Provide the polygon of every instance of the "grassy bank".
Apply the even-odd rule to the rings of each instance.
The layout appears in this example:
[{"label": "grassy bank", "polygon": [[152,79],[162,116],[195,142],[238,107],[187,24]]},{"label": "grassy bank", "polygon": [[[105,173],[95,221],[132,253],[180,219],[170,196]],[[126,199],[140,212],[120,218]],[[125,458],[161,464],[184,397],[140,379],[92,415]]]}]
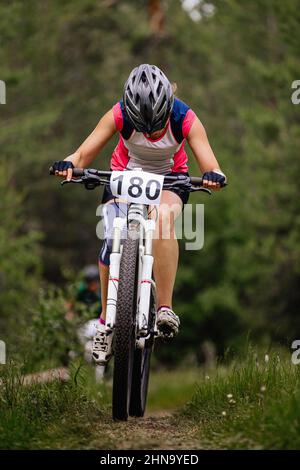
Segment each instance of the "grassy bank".
[{"label": "grassy bank", "polygon": [[52,434],[55,439],[62,439],[66,436],[76,435],[77,440],[89,436],[87,424],[98,421],[103,414],[104,406],[100,406],[94,399],[87,394],[81,377],[75,367],[71,371],[71,379],[67,382],[56,380],[49,383],[35,383],[25,386],[21,368],[14,365],[7,365],[0,370],[0,449],[25,449],[52,448]]},{"label": "grassy bank", "polygon": [[127,423],[113,422],[111,418],[111,373],[104,384],[96,384],[93,377],[93,368],[73,366],[70,379],[67,383],[56,381],[43,384],[24,385],[20,368],[8,366],[1,370],[0,401],[0,449],[35,449],[39,448],[74,449],[221,449],[300,449],[300,368],[290,363],[290,358],[284,355],[272,354],[266,357],[249,354],[248,358],[226,365],[219,365],[216,370],[208,372],[198,368],[153,371],[151,376],[147,411],[145,419],[131,419]]},{"label": "grassy bank", "polygon": [[[168,422],[167,429],[165,415],[170,415],[170,421],[174,422],[172,415],[173,411],[182,407],[193,395],[196,383],[200,376],[199,369],[177,370],[168,371],[164,370],[155,371],[151,374],[147,412],[148,420],[132,420],[127,423],[114,423],[111,418],[111,396],[112,380],[110,371],[104,384],[96,384],[94,378],[94,369],[83,365],[78,372],[78,366],[74,365],[71,370],[71,379],[67,382],[54,381],[50,383],[27,385],[23,385],[22,374],[22,369],[15,366],[8,366],[2,369],[0,392],[0,449],[38,449],[49,448],[64,449],[68,448],[77,449],[115,449],[125,445],[140,448],[147,445],[148,440],[153,437],[154,428],[158,435],[151,444],[155,448],[160,445],[164,445],[163,434],[167,434],[172,424]],[[127,435],[127,441],[124,445],[124,435]],[[135,434],[138,426],[139,432]]]},{"label": "grassy bank", "polygon": [[236,362],[227,369],[220,368],[211,376],[207,376],[197,385],[197,389],[192,400],[184,409],[181,416],[197,425],[197,436],[206,448],[239,449],[300,449],[300,367],[292,364],[289,357],[281,357],[275,353],[269,356],[256,357],[252,355],[243,363]]}]

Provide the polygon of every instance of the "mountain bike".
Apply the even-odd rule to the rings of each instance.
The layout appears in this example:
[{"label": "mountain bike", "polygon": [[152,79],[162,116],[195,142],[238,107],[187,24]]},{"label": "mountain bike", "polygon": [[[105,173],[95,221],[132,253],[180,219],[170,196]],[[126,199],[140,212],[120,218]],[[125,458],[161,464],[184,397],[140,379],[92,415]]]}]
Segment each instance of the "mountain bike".
[{"label": "mountain bike", "polygon": [[[110,256],[109,276],[106,321],[106,332],[113,335],[113,350],[114,360],[112,406],[112,415],[114,420],[127,420],[129,416],[142,417],[145,411],[149,379],[151,356],[155,339],[161,335],[156,326],[156,307],[155,282],[152,276],[153,257],[152,252],[152,243],[156,223],[154,219],[149,217],[149,208],[159,205],[160,198],[162,191],[175,187],[183,188],[191,192],[198,191],[211,192],[202,186],[202,178],[185,175],[164,176],[145,172],[139,169],[120,171],[104,171],[93,169],[74,169],[71,181],[62,180],[61,185],[71,183],[84,185],[86,189],[92,190],[101,185],[109,185],[114,196],[127,201],[127,217],[114,217],[112,250]],[[49,174],[54,174],[52,167]]]}]

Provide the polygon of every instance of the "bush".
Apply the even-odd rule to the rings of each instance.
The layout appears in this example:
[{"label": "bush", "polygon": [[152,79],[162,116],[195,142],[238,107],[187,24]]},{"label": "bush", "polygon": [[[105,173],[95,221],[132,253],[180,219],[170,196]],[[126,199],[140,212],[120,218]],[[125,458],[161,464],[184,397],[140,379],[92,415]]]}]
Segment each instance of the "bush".
[{"label": "bush", "polygon": [[24,196],[15,190],[12,175],[7,164],[3,161],[0,165],[0,191],[1,195],[0,204],[1,221],[0,230],[0,298],[1,314],[0,321],[1,339],[6,341],[9,354],[14,352],[16,336],[19,336],[20,344],[28,325],[28,318],[30,306],[35,302],[36,292],[40,278],[39,241],[41,237],[39,233],[27,224],[22,209]]}]

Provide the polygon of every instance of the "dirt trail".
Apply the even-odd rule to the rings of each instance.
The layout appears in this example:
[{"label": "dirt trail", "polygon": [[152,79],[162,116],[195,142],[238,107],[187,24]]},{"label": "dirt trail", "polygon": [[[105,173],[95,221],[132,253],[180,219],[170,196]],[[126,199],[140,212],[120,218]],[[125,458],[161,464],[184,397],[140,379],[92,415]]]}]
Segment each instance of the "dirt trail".
[{"label": "dirt trail", "polygon": [[147,450],[165,449],[169,450],[180,449],[203,449],[204,444],[199,438],[199,430],[190,421],[180,417],[178,412],[194,394],[195,384],[199,378],[199,368],[152,371],[150,379],[147,410],[144,418],[131,418],[126,422],[113,422],[109,411],[104,420],[99,421],[99,432],[96,428],[95,436],[100,435],[102,440],[95,438],[92,444],[93,448],[128,450],[136,449]]},{"label": "dirt trail", "polygon": [[22,379],[23,386],[24,385],[31,385],[35,383],[42,383],[51,382],[55,380],[58,380],[65,381],[69,380],[70,376],[68,369],[64,367],[53,369],[52,369],[36,373],[30,374],[25,375]]},{"label": "dirt trail", "polygon": [[95,440],[92,444],[93,448],[97,447],[99,448],[125,450],[137,449],[148,450],[162,449],[166,450],[183,449],[199,449],[203,448],[199,440],[196,436],[196,429],[185,423],[178,424],[175,416],[176,412],[153,411],[149,413],[143,418],[131,418],[126,422],[112,422],[110,417],[107,421],[99,423],[99,433],[107,438],[106,442],[101,441],[98,446]]},{"label": "dirt trail", "polygon": [[[71,448],[117,450],[176,450],[189,450],[204,449],[203,444],[197,436],[197,428],[192,426],[189,422],[179,418],[177,412],[192,394],[196,376],[194,371],[185,371],[185,379],[184,398],[178,398],[178,394],[182,390],[181,373],[176,372],[153,373],[153,382],[148,395],[161,394],[162,390],[164,395],[172,402],[174,408],[166,411],[164,407],[164,402],[159,401],[147,411],[144,418],[131,418],[126,422],[113,422],[110,409],[93,430],[92,437],[88,440],[79,444],[77,440],[68,442]],[[63,367],[25,376],[23,380],[24,385],[47,382],[57,379],[65,381],[70,378],[69,371]]]}]

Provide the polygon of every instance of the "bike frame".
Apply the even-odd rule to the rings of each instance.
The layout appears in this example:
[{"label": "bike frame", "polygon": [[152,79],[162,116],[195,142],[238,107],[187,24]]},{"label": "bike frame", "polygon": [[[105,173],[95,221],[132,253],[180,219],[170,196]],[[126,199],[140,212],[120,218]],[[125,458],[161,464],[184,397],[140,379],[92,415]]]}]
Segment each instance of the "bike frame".
[{"label": "bike frame", "polygon": [[[116,319],[118,288],[122,250],[121,235],[125,224],[128,224],[128,233],[131,233],[130,228],[134,225],[139,236],[138,277],[136,324],[136,335],[138,347],[142,347],[150,334],[159,335],[155,325],[154,332],[149,330],[149,312],[151,289],[153,289],[155,298],[155,284],[152,278],[153,259],[152,250],[152,243],[156,225],[155,221],[144,215],[147,204],[129,203],[128,215],[127,219],[120,217],[115,218],[113,224],[113,240],[112,251],[110,255],[110,261],[106,319],[106,330],[109,334],[114,330]],[[62,185],[69,183],[84,184],[87,190],[94,189],[102,184],[109,184],[108,178],[112,175],[112,171],[101,171],[93,169],[73,169],[73,177],[70,181],[66,180],[62,181]],[[196,191],[203,191],[210,194],[210,190],[202,187],[202,177],[190,177],[185,175],[179,176],[167,176],[168,184],[164,189],[168,189],[174,185],[182,184],[191,192]],[[50,174],[55,174],[53,167],[49,167]],[[142,171],[141,167],[133,169]]]},{"label": "bike frame", "polygon": [[[124,226],[128,223],[128,229],[127,233],[135,233],[139,238],[138,263],[138,296],[136,318],[136,339],[142,338],[146,339],[152,333],[148,331],[149,317],[149,312],[151,289],[156,287],[152,277],[152,271],[154,259],[152,253],[152,243],[156,225],[156,221],[144,216],[147,206],[142,204],[130,203],[128,209],[128,213],[127,218],[115,217],[113,224],[113,238],[112,251],[110,257],[106,320],[106,328],[107,332],[113,331],[116,320],[117,300],[120,266],[122,251],[121,236]],[[135,231],[129,230],[134,227]],[[143,342],[139,342],[141,347]]]},{"label": "bike frame", "polygon": [[[127,218],[117,217],[113,220],[112,247],[110,259],[106,319],[106,333],[115,335],[114,352],[115,356],[112,401],[112,411],[113,419],[126,421],[128,416],[143,417],[145,410],[150,369],[150,361],[154,338],[159,335],[156,325],[155,312],[155,284],[152,278],[153,258],[152,250],[153,238],[157,223],[148,215],[149,197],[140,199],[143,203],[129,203]],[[71,180],[62,181],[62,185],[69,183],[84,184],[86,189],[92,190],[101,185],[109,185],[112,172],[92,169],[78,169],[74,168]],[[164,177],[162,191],[177,187],[184,188],[188,192],[203,191],[210,194],[209,189],[202,187],[202,177],[191,177],[185,174],[176,176],[172,175]],[[126,225],[126,236],[136,237],[137,242],[129,240],[128,243],[122,244],[122,232]],[[50,167],[50,174],[55,174],[54,167]],[[124,246],[124,263],[121,264],[123,248]],[[120,272],[124,277],[120,284]],[[116,191],[118,195],[122,195],[122,190]],[[132,271],[128,273],[128,281],[126,269]],[[133,253],[135,249],[139,249],[137,253]],[[140,167],[134,169],[142,171]],[[132,331],[133,324],[136,329]],[[132,308],[137,310],[132,313]],[[118,319],[116,318],[118,307]]]}]

